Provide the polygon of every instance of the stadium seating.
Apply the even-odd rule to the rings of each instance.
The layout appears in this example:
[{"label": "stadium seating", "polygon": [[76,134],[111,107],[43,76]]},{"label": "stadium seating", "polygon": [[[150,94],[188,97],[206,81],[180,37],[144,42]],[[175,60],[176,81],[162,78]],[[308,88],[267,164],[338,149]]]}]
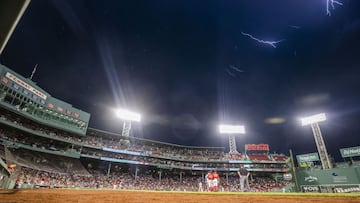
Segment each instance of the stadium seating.
[{"label": "stadium seating", "polygon": [[254,161],[270,161],[269,157],[267,156],[269,155],[263,154],[247,154],[248,159]]},{"label": "stadium seating", "polygon": [[285,161],[289,158],[284,155],[271,155],[271,157],[272,157],[274,161]]}]

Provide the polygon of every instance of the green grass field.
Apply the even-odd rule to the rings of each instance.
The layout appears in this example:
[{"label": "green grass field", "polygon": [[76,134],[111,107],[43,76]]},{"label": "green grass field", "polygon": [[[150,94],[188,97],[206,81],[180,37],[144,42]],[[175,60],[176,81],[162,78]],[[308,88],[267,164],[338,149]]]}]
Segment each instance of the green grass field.
[{"label": "green grass field", "polygon": [[110,203],[108,202],[121,203],[175,203],[211,203],[215,202],[228,203],[246,203],[250,202],[255,203],[264,203],[268,202],[273,203],[317,203],[321,202],[342,203],[360,203],[360,193],[354,194],[356,193],[301,193],[257,192],[193,192],[171,191],[128,190],[96,189],[81,189],[73,188],[71,189],[24,189],[12,190],[12,192],[0,193],[0,202],[14,202],[18,203],[27,202],[47,202],[52,203],[63,202]]},{"label": "green grass field", "polygon": [[[188,194],[209,195],[231,195],[258,196],[306,196],[317,197],[315,196],[324,197],[345,197],[343,196],[350,197],[360,197],[360,193],[311,193],[293,192],[289,193],[289,192],[284,193],[282,192],[202,192],[180,191],[165,191],[143,190],[119,190],[105,189],[101,189],[99,190],[108,191],[121,191],[136,192],[157,193],[169,193],[184,194]],[[78,189],[68,188],[63,190],[93,190],[95,189],[78,188],[80,189]]]}]

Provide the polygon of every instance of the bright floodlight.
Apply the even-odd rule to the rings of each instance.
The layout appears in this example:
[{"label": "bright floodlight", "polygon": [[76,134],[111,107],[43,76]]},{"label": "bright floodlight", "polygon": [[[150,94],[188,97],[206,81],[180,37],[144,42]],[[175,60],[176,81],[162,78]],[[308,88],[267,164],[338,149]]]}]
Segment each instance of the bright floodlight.
[{"label": "bright floodlight", "polygon": [[133,121],[137,121],[138,123],[141,119],[141,115],[137,113],[131,112],[127,110],[122,109],[118,109],[116,112],[116,115],[120,118],[124,120]]},{"label": "bright floodlight", "polygon": [[317,114],[312,116],[301,118],[302,126],[308,125],[310,124],[317,123],[323,121],[327,120],[326,119],[325,113],[319,113],[321,114]]},{"label": "bright floodlight", "polygon": [[245,127],[242,125],[219,125],[219,130],[221,134],[245,134]]}]

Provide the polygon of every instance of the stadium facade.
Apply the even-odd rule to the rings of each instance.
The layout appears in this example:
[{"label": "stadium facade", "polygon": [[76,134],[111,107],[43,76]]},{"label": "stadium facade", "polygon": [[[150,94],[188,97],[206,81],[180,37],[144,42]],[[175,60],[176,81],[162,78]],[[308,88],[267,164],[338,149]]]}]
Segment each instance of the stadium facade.
[{"label": "stadium facade", "polygon": [[65,102],[55,98],[38,86],[32,81],[1,65],[0,70],[0,112],[1,138],[1,156],[6,160],[7,164],[16,164],[15,171],[22,167],[64,174],[77,171],[81,174],[89,175],[88,169],[94,166],[101,167],[109,174],[116,168],[126,168],[134,171],[134,178],[140,176],[143,171],[155,170],[158,178],[167,173],[177,174],[181,179],[184,174],[195,175],[203,179],[206,173],[211,170],[216,170],[223,174],[228,183],[229,176],[235,176],[240,164],[245,164],[250,172],[273,173],[287,174],[290,170],[288,165],[289,159],[284,155],[263,153],[259,154],[230,154],[224,153],[224,147],[207,147],[185,146],[132,137],[124,137],[118,134],[91,128],[87,128],[91,114],[80,110]]}]

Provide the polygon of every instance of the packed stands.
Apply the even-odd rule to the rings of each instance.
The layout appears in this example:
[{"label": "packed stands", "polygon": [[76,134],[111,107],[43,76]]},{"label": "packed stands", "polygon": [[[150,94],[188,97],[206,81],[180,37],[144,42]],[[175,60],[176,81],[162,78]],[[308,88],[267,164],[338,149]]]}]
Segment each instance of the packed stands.
[{"label": "packed stands", "polygon": [[[18,166],[17,173],[13,176],[19,176],[18,185],[32,184],[42,187],[64,187],[97,188],[136,189],[197,191],[199,182],[203,179],[203,174],[210,170],[217,170],[224,175],[228,174],[227,184],[223,184],[222,190],[237,191],[238,187],[236,171],[240,164],[246,163],[249,171],[284,172],[289,170],[284,161],[276,161],[281,159],[275,158],[268,154],[266,159],[258,155],[234,154],[224,153],[224,147],[208,147],[186,146],[179,145],[132,137],[123,137],[117,134],[89,128],[85,136],[74,134],[27,119],[9,110],[0,109],[0,157]],[[265,191],[269,189],[257,188],[257,177],[252,182],[254,190]],[[278,186],[269,183],[270,190]],[[139,170],[138,174],[134,174],[134,169]],[[93,164],[98,160],[102,164]],[[119,167],[127,170],[118,171]],[[270,163],[262,162],[266,160]]]},{"label": "packed stands", "polygon": [[285,161],[289,158],[288,157],[282,154],[276,154],[272,155],[273,160],[276,161]]},{"label": "packed stands", "polygon": [[[202,178],[196,175],[186,174],[182,176],[171,172],[163,173],[161,176],[152,169],[146,170],[136,176],[128,170],[121,169],[108,174],[107,175],[104,171],[88,169],[90,175],[72,174],[59,174],[22,167],[17,180],[17,186],[20,187],[25,184],[30,184],[35,185],[38,187],[61,188],[81,188],[104,189],[111,189],[152,190],[177,191],[198,191],[199,187],[199,182],[205,182]],[[268,192],[284,188],[290,182],[283,180],[276,180],[268,176],[257,176],[249,180],[251,191],[256,192]],[[225,191],[234,192],[240,190],[238,177],[233,174],[227,179],[222,175],[220,191]],[[206,190],[206,184],[202,184],[205,192]]]},{"label": "packed stands", "polygon": [[269,161],[271,160],[267,154],[247,154],[248,159],[254,161]]}]

